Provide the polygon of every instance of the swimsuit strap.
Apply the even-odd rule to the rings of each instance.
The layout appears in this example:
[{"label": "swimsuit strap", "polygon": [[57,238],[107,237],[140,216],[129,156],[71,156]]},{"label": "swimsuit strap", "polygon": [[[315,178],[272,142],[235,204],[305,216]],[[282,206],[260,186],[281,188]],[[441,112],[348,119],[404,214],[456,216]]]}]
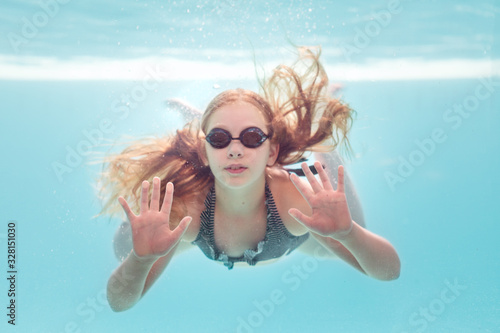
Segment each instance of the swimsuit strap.
[{"label": "swimsuit strap", "polygon": [[[257,249],[246,249],[241,257],[230,257],[218,250],[215,245],[214,228],[214,216],[216,197],[214,185],[210,190],[205,200],[205,205],[206,209],[200,214],[200,231],[197,238],[192,243],[199,246],[202,251],[210,259],[223,262],[228,269],[232,269],[235,262],[246,262],[250,265],[254,265],[260,260],[265,260],[278,257],[284,254],[288,254],[305,241],[309,235],[295,236],[288,231],[282,221],[278,211],[273,196],[266,182],[265,189],[265,193],[267,213],[267,218],[266,233],[264,239],[258,243]],[[280,248],[280,253],[274,254],[276,248]]]}]

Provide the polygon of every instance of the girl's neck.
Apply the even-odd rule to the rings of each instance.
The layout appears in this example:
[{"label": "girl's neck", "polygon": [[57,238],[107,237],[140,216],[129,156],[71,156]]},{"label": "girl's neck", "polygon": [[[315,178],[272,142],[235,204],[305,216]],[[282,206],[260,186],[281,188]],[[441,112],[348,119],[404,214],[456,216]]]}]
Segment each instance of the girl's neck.
[{"label": "girl's neck", "polygon": [[217,210],[221,213],[227,216],[246,216],[254,214],[260,210],[265,200],[265,178],[263,178],[254,183],[239,189],[229,188],[215,181],[216,201]]}]

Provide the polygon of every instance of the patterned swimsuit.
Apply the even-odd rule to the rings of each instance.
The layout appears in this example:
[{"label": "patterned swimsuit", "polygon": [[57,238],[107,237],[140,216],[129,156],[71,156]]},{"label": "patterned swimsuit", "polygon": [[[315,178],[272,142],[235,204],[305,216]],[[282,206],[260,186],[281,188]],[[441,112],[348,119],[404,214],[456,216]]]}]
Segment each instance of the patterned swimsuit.
[{"label": "patterned swimsuit", "polygon": [[246,262],[250,265],[254,266],[257,262],[277,258],[290,253],[308,239],[309,233],[299,236],[294,236],[287,230],[282,221],[277,210],[272,194],[266,183],[265,192],[267,212],[267,224],[265,238],[257,244],[257,249],[247,249],[241,257],[230,257],[216,248],[214,236],[214,212],[216,199],[214,186],[212,187],[206,198],[205,203],[206,208],[201,214],[200,230],[196,238],[191,244],[197,245],[206,256],[213,260],[223,262],[228,269],[232,269],[235,262]]}]

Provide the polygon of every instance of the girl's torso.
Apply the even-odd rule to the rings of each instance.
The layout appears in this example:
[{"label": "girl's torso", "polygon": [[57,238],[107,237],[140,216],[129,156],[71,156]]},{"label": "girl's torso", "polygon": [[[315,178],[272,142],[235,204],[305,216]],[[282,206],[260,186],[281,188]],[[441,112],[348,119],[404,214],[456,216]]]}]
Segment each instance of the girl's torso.
[{"label": "girl's torso", "polygon": [[[252,249],[256,248],[259,242],[263,240],[266,234],[267,220],[266,210],[262,209],[255,216],[243,216],[229,219],[218,214],[215,209],[214,224],[214,241],[217,248],[231,257],[240,257],[248,249]],[[308,230],[288,214],[288,210],[293,207],[298,209],[307,215],[311,214],[309,206],[290,180],[288,174],[285,170],[277,168],[273,168],[269,170],[266,180],[270,191],[275,194],[274,199],[279,215],[285,227],[292,235],[297,236],[305,234]],[[205,209],[205,200],[210,190],[210,186],[199,193],[195,202],[190,203],[187,214],[193,218],[192,222],[183,237],[183,241],[190,243],[195,240],[199,233],[201,221],[200,215]]]}]

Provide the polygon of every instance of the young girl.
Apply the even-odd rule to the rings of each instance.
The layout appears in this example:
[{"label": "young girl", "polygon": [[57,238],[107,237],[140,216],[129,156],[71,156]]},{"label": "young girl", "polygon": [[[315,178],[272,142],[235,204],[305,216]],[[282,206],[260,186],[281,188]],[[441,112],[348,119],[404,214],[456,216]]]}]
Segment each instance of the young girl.
[{"label": "young girl", "polygon": [[[283,167],[303,160],[306,152],[332,150],[341,143],[348,145],[347,135],[352,121],[352,110],[327,93],[329,79],[319,61],[319,53],[304,48],[299,59],[292,67],[279,66],[268,80],[261,82],[262,94],[240,89],[221,92],[208,106],[198,127],[195,121],[172,136],[132,145],[120,154],[109,158],[107,169],[103,176],[103,188],[111,190],[102,212],[109,213],[115,211],[117,198],[127,215],[131,228],[133,247],[108,281],[108,300],[113,311],[123,311],[133,306],[153,284],[167,266],[179,247],[196,246],[209,258],[222,263],[230,269],[235,265],[253,265],[272,261],[298,248],[317,256],[325,252],[337,256],[371,277],[382,280],[390,280],[399,277],[400,265],[398,255],[389,242],[365,229],[360,206],[352,186],[344,183],[344,170],[339,157],[335,153],[317,155],[314,167],[303,163],[296,173],[305,175],[307,182]],[[331,178],[337,186],[333,188]]]}]

